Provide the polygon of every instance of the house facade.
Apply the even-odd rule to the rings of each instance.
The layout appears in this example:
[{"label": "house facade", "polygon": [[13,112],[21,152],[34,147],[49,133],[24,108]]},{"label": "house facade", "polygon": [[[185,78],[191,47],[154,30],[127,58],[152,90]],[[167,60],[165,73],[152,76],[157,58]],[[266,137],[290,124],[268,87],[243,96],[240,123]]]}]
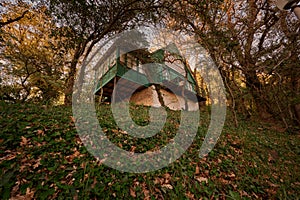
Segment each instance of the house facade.
[{"label": "house facade", "polygon": [[[117,45],[113,45],[102,57],[94,69],[96,78],[94,95],[100,95],[100,100],[109,102],[113,99],[115,102],[122,101],[126,99],[135,104],[156,107],[165,106],[173,110],[197,110],[199,106],[198,102],[206,100],[197,94],[197,85],[195,80],[189,67],[184,63],[184,59],[175,51],[176,46],[168,47],[156,51],[151,53],[144,49],[127,52],[124,48]],[[116,95],[114,89],[117,84],[118,88]]]}]

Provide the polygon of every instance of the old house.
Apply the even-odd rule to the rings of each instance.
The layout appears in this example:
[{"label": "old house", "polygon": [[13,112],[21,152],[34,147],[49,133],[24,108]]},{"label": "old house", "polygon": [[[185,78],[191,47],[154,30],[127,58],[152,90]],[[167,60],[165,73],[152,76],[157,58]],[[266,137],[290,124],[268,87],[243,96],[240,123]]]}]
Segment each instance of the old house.
[{"label": "old house", "polygon": [[[95,94],[100,96],[101,101],[105,101],[109,102],[113,99],[116,102],[128,99],[132,102],[139,105],[152,106],[158,107],[162,105],[174,110],[194,110],[198,109],[198,101],[205,101],[205,98],[200,97],[197,93],[197,87],[196,82],[189,67],[185,63],[183,58],[177,53],[178,51],[175,45],[171,45],[165,48],[156,51],[152,53],[144,49],[127,52],[129,51],[124,47],[113,44],[111,48],[104,54],[94,69],[97,82],[95,84]],[[114,89],[117,84],[118,89],[114,93]]]}]

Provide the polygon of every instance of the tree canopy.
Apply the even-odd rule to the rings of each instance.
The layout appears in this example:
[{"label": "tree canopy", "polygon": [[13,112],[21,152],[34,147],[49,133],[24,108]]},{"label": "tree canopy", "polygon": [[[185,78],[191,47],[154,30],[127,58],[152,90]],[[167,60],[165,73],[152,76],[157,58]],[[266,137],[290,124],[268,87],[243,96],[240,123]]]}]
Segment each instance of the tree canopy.
[{"label": "tree canopy", "polygon": [[294,15],[281,11],[270,1],[243,1],[235,2],[230,0],[218,1],[187,0],[183,1],[147,0],[88,1],[82,0],[75,1],[59,0],[50,0],[31,3],[27,1],[7,2],[1,3],[0,37],[1,49],[1,96],[5,99],[29,101],[33,95],[39,99],[56,99],[64,93],[64,102],[67,106],[72,103],[71,99],[76,74],[80,74],[79,79],[83,77],[86,69],[81,64],[89,55],[96,44],[116,34],[144,25],[160,26],[184,32],[196,38],[199,44],[206,48],[210,55],[218,66],[227,90],[228,102],[233,114],[241,113],[247,117],[258,114],[265,118],[275,118],[282,121],[288,128],[290,124],[299,123],[300,112],[299,107],[300,76],[299,63],[299,22]]}]

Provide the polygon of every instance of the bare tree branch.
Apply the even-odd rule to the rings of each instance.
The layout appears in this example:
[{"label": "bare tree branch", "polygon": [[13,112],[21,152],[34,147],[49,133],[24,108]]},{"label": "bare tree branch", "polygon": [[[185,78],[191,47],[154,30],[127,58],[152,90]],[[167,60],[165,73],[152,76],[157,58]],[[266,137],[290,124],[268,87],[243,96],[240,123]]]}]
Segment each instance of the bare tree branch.
[{"label": "bare tree branch", "polygon": [[24,11],[22,15],[16,18],[7,20],[6,22],[0,22],[0,28],[2,28],[4,26],[20,20],[25,17],[25,15],[30,11],[27,10],[25,11]]}]

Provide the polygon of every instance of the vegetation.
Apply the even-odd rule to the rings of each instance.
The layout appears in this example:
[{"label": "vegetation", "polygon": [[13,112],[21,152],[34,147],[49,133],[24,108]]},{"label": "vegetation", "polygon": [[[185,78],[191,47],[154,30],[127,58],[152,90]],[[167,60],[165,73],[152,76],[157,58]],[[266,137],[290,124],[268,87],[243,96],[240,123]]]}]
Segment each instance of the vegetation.
[{"label": "vegetation", "polygon": [[[299,21],[292,15],[279,11],[273,3],[268,1],[241,1],[237,3],[231,0],[221,1],[202,1],[198,0],[174,1],[99,1],[95,2],[79,1],[60,1],[53,0],[34,3],[27,1],[7,2],[1,3],[1,18],[0,42],[2,46],[1,50],[1,88],[0,97],[5,100],[12,101],[46,101],[50,103],[56,102],[64,93],[64,104],[68,106],[72,103],[71,99],[76,73],[82,82],[86,69],[81,64],[84,59],[88,57],[94,46],[117,33],[143,25],[157,25],[184,32],[194,35],[200,44],[207,49],[213,60],[218,66],[227,90],[228,103],[234,115],[242,114],[248,117],[257,117],[281,121],[287,129],[292,129],[300,124],[300,114],[299,93],[300,89],[299,72]],[[82,86],[77,85],[79,93]],[[195,77],[200,73],[195,70]]]},{"label": "vegetation", "polygon": [[[62,199],[66,198],[81,199],[202,199],[299,199],[300,195],[299,143],[300,117],[300,23],[294,15],[280,10],[270,0],[243,0],[238,2],[231,0],[183,0],[116,0],[90,1],[48,0],[34,1],[27,0],[9,1],[5,0],[0,2],[0,199]],[[104,44],[108,38],[124,31],[133,29],[142,25],[163,27],[187,33],[206,49],[218,68],[226,88],[228,111],[226,124],[216,146],[207,157],[200,159],[198,154],[210,120],[210,105],[202,105],[201,120],[196,139],[182,157],[169,166],[157,171],[143,174],[124,173],[107,167],[88,152],[77,134],[71,108],[75,76],[81,81],[88,70],[82,64],[96,46]],[[110,140],[125,150],[133,152],[144,152],[151,149],[157,149],[168,143],[176,134],[179,123],[180,111],[168,111],[167,121],[160,133],[149,139],[139,139],[131,137],[118,127],[114,121],[109,105],[102,104],[96,107],[99,123]],[[132,105],[130,113],[137,124],[147,125],[149,121],[148,108]],[[208,87],[202,78],[200,70],[194,69],[194,76],[198,82],[197,91],[209,96]],[[79,93],[82,85],[76,85]]]},{"label": "vegetation", "polygon": [[[198,153],[209,123],[209,114],[208,110],[201,112],[201,124],[196,139],[186,153],[178,160],[169,166],[158,171],[140,174],[123,173],[107,167],[88,153],[77,134],[74,125],[74,121],[70,107],[57,106],[57,107],[32,104],[17,104],[11,105],[1,102],[0,108],[1,140],[0,154],[1,194],[1,199],[16,198],[20,197],[44,199],[64,198],[85,199],[107,199],[111,198],[124,199],[138,198],[151,199],[197,199],[201,198],[214,199],[241,199],[265,198],[296,199],[300,196],[299,163],[300,145],[299,135],[294,135],[283,131],[282,127],[258,122],[248,121],[241,123],[239,128],[233,128],[232,116],[228,117],[223,133],[216,147],[206,158],[200,159]],[[162,145],[175,135],[176,129],[176,118],[180,115],[179,111],[169,111],[172,117],[168,119],[163,131],[154,137],[146,140],[128,140],[128,136],[116,127],[109,105],[102,105],[99,109],[98,117],[102,128],[115,144],[121,146],[128,151],[143,152],[148,148],[152,149],[158,145]],[[147,109],[140,106],[131,106],[131,113],[136,123],[141,124],[147,122]]]},{"label": "vegetation", "polygon": [[[64,73],[66,61],[70,55],[61,44],[64,40],[51,37],[53,24],[48,16],[44,14],[47,8],[43,7],[38,10],[27,11],[26,17],[19,21],[18,26],[7,26],[3,28],[2,39],[6,41],[1,56],[4,62],[2,68],[3,80],[2,78],[3,86],[1,95],[4,100],[9,100],[14,102],[19,101],[23,102],[28,101],[43,101],[56,100],[60,94],[58,91],[61,91],[64,80]],[[13,6],[10,15],[14,15],[19,12],[22,8]],[[42,21],[45,23],[40,23]]]},{"label": "vegetation", "polygon": [[[168,26],[176,29],[183,30],[189,33],[193,32],[198,39],[200,44],[204,46],[209,52],[215,63],[217,63],[228,93],[228,98],[231,102],[230,106],[234,112],[241,112],[247,115],[259,114],[261,118],[268,118],[272,117],[280,120],[285,124],[286,128],[300,122],[298,115],[299,91],[299,79],[300,75],[299,64],[299,42],[300,38],[299,29],[299,22],[284,13],[279,12],[275,5],[270,1],[240,1],[238,2],[229,0],[223,1],[191,1],[176,1],[170,14],[171,21]],[[188,14],[185,10],[189,10]]]}]

